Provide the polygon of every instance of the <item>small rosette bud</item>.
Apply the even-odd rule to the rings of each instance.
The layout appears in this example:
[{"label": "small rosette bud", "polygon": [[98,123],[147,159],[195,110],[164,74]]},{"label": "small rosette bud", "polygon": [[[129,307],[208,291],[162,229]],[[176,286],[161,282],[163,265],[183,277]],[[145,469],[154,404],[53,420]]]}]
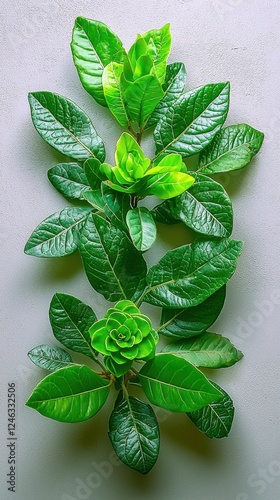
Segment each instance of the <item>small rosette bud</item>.
[{"label": "small rosette bud", "polygon": [[121,300],[112,308],[108,309],[103,319],[100,320],[93,324],[89,330],[91,338],[92,348],[105,356],[104,361],[106,368],[117,377],[124,375],[131,367],[133,360],[143,359],[146,360],[152,359],[155,355],[155,348],[158,341],[158,334],[152,327],[150,319],[141,313],[134,303],[128,300]]}]

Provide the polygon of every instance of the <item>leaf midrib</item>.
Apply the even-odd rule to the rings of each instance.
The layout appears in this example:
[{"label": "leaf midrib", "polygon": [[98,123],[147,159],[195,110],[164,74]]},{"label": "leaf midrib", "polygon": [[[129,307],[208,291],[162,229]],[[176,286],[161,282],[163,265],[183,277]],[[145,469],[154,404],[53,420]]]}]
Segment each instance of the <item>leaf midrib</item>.
[{"label": "leaf midrib", "polygon": [[[224,233],[220,236],[222,237],[227,235],[227,229],[223,225],[207,207],[193,195],[192,194],[189,190],[188,192],[187,190],[186,195],[190,197],[194,200],[206,210],[206,212],[210,215],[212,219],[214,219],[217,224],[222,228],[223,232]],[[217,204],[219,205],[220,208],[221,206],[221,204]],[[206,181],[201,181],[204,182]],[[207,233],[210,234],[212,233]],[[199,184],[199,181],[198,182]]]},{"label": "leaf midrib", "polygon": [[[202,394],[209,395],[209,392],[204,391],[195,389],[187,388],[179,386],[173,385],[164,381],[157,379],[151,376],[145,375],[143,373],[139,373],[139,376],[145,378],[149,381],[156,382],[156,383],[180,390],[188,392],[192,392]],[[212,385],[211,382],[210,385]]]},{"label": "leaf midrib", "polygon": [[[177,142],[189,129],[201,116],[206,111],[207,111],[210,106],[220,95],[224,89],[228,86],[228,82],[227,82],[216,97],[206,106],[203,110],[179,135],[170,142],[157,154],[155,158],[156,158],[160,155],[168,148],[173,144]],[[201,89],[203,88],[202,86]]]},{"label": "leaf midrib", "polygon": [[212,164],[218,161],[224,156],[233,153],[231,152],[236,152],[238,149],[247,148],[247,151],[253,156],[254,154],[250,147],[251,142],[249,142],[242,144],[239,145],[234,148],[230,149],[219,155],[208,163],[204,165],[203,165],[196,170],[196,172],[200,172],[206,169]]},{"label": "leaf midrib", "polygon": [[229,249],[229,245],[228,247],[222,250],[218,253],[217,253],[213,256],[207,261],[202,264],[198,267],[191,273],[181,278],[176,279],[172,279],[162,283],[160,283],[151,287],[148,287],[145,292],[145,295],[149,293],[153,290],[157,288],[171,284],[183,280],[190,278],[197,272],[206,264],[209,264],[212,260],[213,259],[221,255]]},{"label": "leaf midrib", "polygon": [[83,148],[93,157],[98,160],[98,159],[90,149],[76,136],[62,123],[56,118],[54,114],[39,101],[34,95],[35,94],[31,94],[34,99],[40,104],[40,106],[49,112],[49,113],[57,123],[59,123],[66,132]]},{"label": "leaf midrib", "polygon": [[[29,248],[31,249],[40,248],[44,243],[48,243],[55,239],[60,237],[70,231],[76,226],[82,222],[86,219],[90,212],[88,212],[80,219],[58,233],[42,241],[31,247]],[[41,231],[46,231],[45,229],[41,229]],[[74,210],[76,210],[75,207]],[[47,224],[49,224],[48,221]],[[59,226],[62,227],[64,226]]]},{"label": "leaf midrib", "polygon": [[[80,335],[81,339],[86,343],[90,352],[93,357],[93,359],[96,359],[96,357],[93,350],[88,342],[81,329],[76,325],[65,307],[61,301],[57,293],[56,296],[56,297],[61,307],[66,314],[66,315],[70,322],[73,325],[73,329],[77,331]],[[69,341],[73,342],[73,339],[69,338],[71,339],[68,338]]]},{"label": "leaf midrib", "polygon": [[52,402],[60,400],[62,400],[70,398],[79,397],[85,395],[89,393],[94,393],[95,391],[99,391],[103,389],[108,389],[110,384],[109,383],[106,385],[104,385],[97,388],[92,388],[92,389],[77,393],[76,393],[69,395],[65,395],[57,397],[55,397],[43,400],[37,399],[39,400],[34,400],[31,402],[38,403],[45,403]]}]

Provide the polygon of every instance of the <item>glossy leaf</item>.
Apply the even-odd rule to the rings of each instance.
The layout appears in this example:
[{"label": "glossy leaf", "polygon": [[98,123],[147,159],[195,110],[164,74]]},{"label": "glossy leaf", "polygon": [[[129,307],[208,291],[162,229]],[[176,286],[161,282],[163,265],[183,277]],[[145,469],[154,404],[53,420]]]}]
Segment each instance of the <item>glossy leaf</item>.
[{"label": "glossy leaf", "polygon": [[25,246],[24,250],[26,254],[41,257],[61,257],[72,253],[78,248],[79,240],[79,233],[85,221],[91,210],[89,207],[76,207],[72,208],[64,208],[61,212],[57,212],[48,217],[38,225],[36,229],[32,233]]},{"label": "glossy leaf", "polygon": [[28,356],[33,363],[41,368],[51,371],[55,371],[56,370],[64,367],[73,364],[73,361],[69,353],[63,349],[59,347],[55,347],[47,345],[42,344],[32,349],[28,352]]},{"label": "glossy leaf", "polygon": [[95,415],[103,406],[109,394],[109,382],[100,377],[86,366],[74,365],[55,371],[42,380],[35,388],[26,405],[36,410],[43,415],[58,421],[71,423],[84,421]]},{"label": "glossy leaf", "polygon": [[195,183],[186,191],[178,197],[164,202],[164,207],[160,207],[164,213],[169,212],[174,220],[180,220],[190,228],[199,233],[205,235],[219,237],[227,237],[231,235],[233,224],[233,216],[232,205],[229,197],[222,186],[208,177],[201,174],[190,173],[195,179]]},{"label": "glossy leaf", "polygon": [[96,357],[91,345],[91,341],[89,333],[89,329],[97,319],[92,309],[87,305],[78,299],[70,295],[60,293],[56,293],[53,297],[50,305],[49,314],[51,324],[55,338],[66,347],[76,352],[81,353],[94,359]]},{"label": "glossy leaf", "polygon": [[121,88],[120,79],[121,75],[123,71],[123,65],[115,62],[111,62],[110,64],[105,67],[103,74],[102,81],[105,98],[108,106],[111,112],[122,126],[127,127],[129,123],[129,119],[127,113],[123,93]]},{"label": "glossy leaf", "polygon": [[125,298],[135,300],[141,295],[145,286],[146,266],[144,259],[141,255],[135,248],[125,233],[98,215],[91,214],[88,218],[81,234],[81,244],[80,249],[83,262],[88,279],[95,290],[103,295],[108,300],[113,302]]},{"label": "glossy leaf", "polygon": [[127,105],[127,112],[132,121],[142,127],[161,99],[164,95],[161,84],[155,75],[146,75],[128,84],[127,88],[123,91]]},{"label": "glossy leaf", "polygon": [[233,402],[229,395],[220,387],[216,383],[212,382],[213,385],[222,393],[223,397],[218,401],[214,401],[203,408],[194,412],[187,413],[187,415],[201,432],[203,432],[208,438],[220,438],[227,437],[231,429],[234,416],[234,409]]},{"label": "glossy leaf", "polygon": [[181,221],[174,217],[171,213],[169,208],[169,204],[164,201],[154,207],[151,211],[152,214],[155,221],[164,224],[170,225],[174,225],[180,223]]},{"label": "glossy leaf", "polygon": [[163,87],[164,95],[160,102],[156,106],[147,123],[146,128],[154,126],[166,115],[168,109],[172,109],[173,105],[177,100],[183,93],[185,89],[186,81],[186,72],[185,67],[183,63],[173,63],[169,65],[167,65],[165,81]]},{"label": "glossy leaf", "polygon": [[105,67],[113,61],[120,63],[123,62],[125,53],[120,40],[105,24],[99,21],[78,17],[75,22],[72,39],[71,48],[75,65],[77,69],[81,82],[84,87],[94,98],[100,105],[107,106],[103,91],[102,80],[102,75]]},{"label": "glossy leaf", "polygon": [[224,304],[226,292],[226,286],[224,285],[202,303],[196,306],[185,309],[162,309],[161,326],[157,329],[158,333],[164,334],[166,336],[175,338],[190,338],[201,334],[209,328],[215,321],[219,315]]},{"label": "glossy leaf", "polygon": [[254,155],[257,154],[263,142],[264,134],[246,124],[227,126],[219,132],[209,146],[202,151],[199,158],[199,171],[200,171],[206,174],[212,174],[240,169],[246,166],[251,160]]},{"label": "glossy leaf", "polygon": [[159,173],[152,175],[148,175],[143,178],[139,183],[139,187],[136,191],[142,196],[154,195],[159,198],[164,199],[172,198],[181,194],[192,186],[195,181],[193,177],[188,174],[182,172],[172,171],[171,172]]},{"label": "glossy leaf", "polygon": [[185,157],[193,155],[199,152],[208,145],[222,126],[226,118],[229,105],[229,83],[220,83],[216,84],[209,84],[182,95],[166,113],[164,119],[160,120],[155,129],[154,133],[154,137],[156,144],[156,153],[178,153]]},{"label": "glossy leaf", "polygon": [[91,157],[94,157],[103,162],[105,158],[105,149],[103,141],[98,135],[89,118],[78,106],[71,101],[57,94],[49,92],[34,92],[29,94],[29,100],[33,124],[38,132],[45,141],[61,153],[76,160],[81,161]]},{"label": "glossy leaf", "polygon": [[231,342],[227,338],[217,334],[208,332],[204,332],[200,336],[169,344],[163,348],[162,352],[170,353],[174,355],[182,357],[196,366],[211,368],[219,368],[231,366],[241,359],[243,355],[240,351],[235,348]]},{"label": "glossy leaf", "polygon": [[83,196],[86,191],[90,190],[89,184],[83,168],[80,164],[76,163],[61,163],[52,168],[48,172],[48,177],[53,186],[62,194],[66,197],[72,199],[77,199],[84,200]]},{"label": "glossy leaf", "polygon": [[144,365],[139,372],[139,376],[142,386],[147,397],[153,404],[175,412],[186,412],[198,410],[207,404],[221,397],[220,391],[215,388],[200,371],[185,359],[168,354],[158,354],[155,358]]},{"label": "glossy leaf", "polygon": [[210,240],[197,240],[191,244],[185,245],[170,251],[154,266],[149,271],[147,277],[148,288],[144,297],[144,301],[158,306],[170,308],[182,308],[191,307],[199,304],[205,300],[228,281],[234,273],[237,264],[237,260],[242,250],[242,242],[234,240],[224,239],[220,241]]},{"label": "glossy leaf", "polygon": [[152,58],[155,70],[155,73],[160,83],[163,84],[165,80],[166,68],[166,62],[169,55],[170,50],[171,46],[171,41],[170,24],[167,24],[160,29],[154,29],[149,31],[145,33],[142,37],[145,41],[147,43],[149,56]]},{"label": "glossy leaf", "polygon": [[123,463],[143,474],[147,474],[152,468],[157,461],[160,444],[160,435],[159,428],[155,413],[150,405],[133,396],[128,397],[117,401],[109,421],[109,437],[117,455]]},{"label": "glossy leaf", "polygon": [[100,189],[96,189],[94,190],[86,191],[84,194],[84,199],[92,206],[94,210],[100,212],[104,212],[104,203]]},{"label": "glossy leaf", "polygon": [[126,219],[126,215],[130,207],[129,198],[126,194],[117,192],[113,190],[108,186],[104,183],[102,183],[101,188],[102,196],[104,204],[104,210],[106,217],[110,220],[112,224],[125,231],[127,231]]},{"label": "glossy leaf", "polygon": [[126,216],[126,220],[129,231],[132,241],[134,245],[139,251],[144,252],[152,246],[156,239],[156,226],[153,218],[150,212],[147,208],[143,207],[138,207],[128,211]]},{"label": "glossy leaf", "polygon": [[103,180],[103,177],[100,171],[100,167],[101,163],[97,159],[91,158],[84,162],[83,166],[85,173],[87,179],[90,186],[93,190],[98,189],[100,190],[101,181]]}]

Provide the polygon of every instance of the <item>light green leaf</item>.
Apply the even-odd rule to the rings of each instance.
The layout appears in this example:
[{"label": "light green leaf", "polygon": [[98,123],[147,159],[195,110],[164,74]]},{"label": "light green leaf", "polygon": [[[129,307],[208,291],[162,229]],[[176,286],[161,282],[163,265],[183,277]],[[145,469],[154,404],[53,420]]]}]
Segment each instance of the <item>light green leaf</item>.
[{"label": "light green leaf", "polygon": [[90,189],[88,181],[83,168],[80,164],[76,163],[61,163],[52,168],[48,172],[48,177],[53,186],[61,193],[68,198],[73,199],[84,199],[83,194]]},{"label": "light green leaf", "polygon": [[166,336],[174,338],[190,338],[201,334],[209,328],[215,321],[219,315],[224,304],[226,292],[226,285],[224,285],[202,303],[196,306],[185,309],[162,309],[161,324],[157,331]]},{"label": "light green leaf", "polygon": [[73,208],[64,208],[61,212],[57,212],[48,217],[38,225],[31,235],[26,244],[24,250],[25,254],[41,257],[61,257],[72,253],[78,248],[79,240],[79,233],[87,217],[92,209],[89,207],[75,207]]},{"label": "light green leaf", "polygon": [[139,372],[139,377],[144,391],[148,399],[154,404],[170,411],[179,412],[184,412],[195,411],[220,398],[221,394],[207,379],[201,372],[185,359],[168,354],[158,354],[155,358],[144,365]]},{"label": "light green leaf", "polygon": [[57,94],[49,92],[34,92],[29,94],[29,100],[33,124],[40,135],[45,141],[61,153],[80,162],[90,157],[94,157],[103,162],[105,158],[105,149],[103,141],[98,135],[89,118],[78,106],[71,101]]},{"label": "light green leaf", "polygon": [[182,357],[196,366],[211,368],[218,368],[227,367],[233,365],[243,357],[242,353],[234,347],[228,339],[214,333],[206,332],[197,337],[178,341],[168,345],[163,348],[162,352],[169,353]]},{"label": "light green leaf", "polygon": [[102,76],[105,66],[114,61],[122,64],[125,54],[122,43],[118,37],[103,23],[99,21],[78,17],[75,22],[72,39],[71,48],[75,65],[77,69],[81,82],[87,92],[89,92],[100,105],[107,106],[103,91],[102,80]]},{"label": "light green leaf", "polygon": [[121,75],[123,71],[123,65],[115,62],[111,62],[110,64],[105,67],[103,74],[102,81],[105,98],[108,106],[111,112],[122,126],[127,127],[129,123],[129,120],[125,106],[123,93],[121,89],[120,80]]},{"label": "light green leaf", "polygon": [[160,444],[160,435],[159,428],[155,413],[150,405],[133,396],[129,396],[126,398],[117,400],[115,407],[110,417],[109,424],[109,437],[113,447],[117,455],[123,463],[143,474],[147,474],[152,468],[156,462],[158,457]]},{"label": "light green leaf", "polygon": [[160,29],[154,29],[149,31],[145,33],[142,37],[147,44],[148,51],[148,55],[152,58],[155,70],[155,73],[160,83],[163,84],[165,80],[166,68],[166,62],[170,52],[171,46],[171,41],[170,24],[167,24]]},{"label": "light green leaf", "polygon": [[193,155],[199,152],[203,149],[210,143],[225,121],[227,115],[229,104],[229,83],[219,83],[217,84],[210,84],[191,91],[181,96],[167,112],[164,118],[158,122],[154,132],[154,137],[156,144],[156,153],[178,153],[185,157]]},{"label": "light green leaf", "polygon": [[213,385],[222,393],[223,397],[218,401],[214,401],[203,408],[194,412],[187,413],[187,415],[201,432],[203,432],[208,438],[220,438],[227,437],[231,429],[234,416],[234,409],[233,402],[229,395],[220,387],[216,383],[212,382]]},{"label": "light green leaf", "polygon": [[53,297],[50,306],[49,315],[54,337],[66,347],[76,352],[81,353],[94,359],[96,358],[95,353],[91,346],[91,341],[89,333],[89,329],[97,319],[92,309],[77,298],[66,294],[56,293]]},{"label": "light green leaf", "polygon": [[153,175],[149,175],[149,171],[147,174],[142,180],[137,191],[141,196],[155,195],[159,198],[164,199],[171,198],[177,196],[181,194],[187,189],[191,187],[195,181],[193,177],[188,174],[180,172],[174,171],[170,171],[172,172],[158,173]]},{"label": "light green leaf", "polygon": [[41,368],[51,371],[54,371],[63,367],[73,364],[73,361],[69,353],[63,349],[59,347],[54,347],[47,345],[42,344],[34,348],[28,352],[28,356],[33,363]]},{"label": "light green leaf", "polygon": [[88,279],[95,290],[103,295],[108,300],[112,302],[127,298],[135,301],[142,293],[145,287],[146,265],[142,255],[136,250],[126,234],[115,226],[111,224],[98,215],[91,214],[88,218],[81,234],[81,239],[80,252]]},{"label": "light green leaf", "polygon": [[86,366],[74,365],[64,368],[62,368],[52,373],[42,380],[35,388],[26,405],[36,410],[43,415],[58,421],[71,423],[84,421],[94,416],[103,406],[109,394],[109,382],[100,377]]},{"label": "light green leaf", "polygon": [[186,72],[185,67],[183,63],[173,63],[169,65],[167,65],[165,81],[163,87],[164,95],[160,102],[156,106],[147,123],[146,128],[154,126],[166,115],[168,109],[172,109],[173,105],[177,100],[183,93],[185,89],[186,81]]},{"label": "light green leaf", "polygon": [[134,245],[139,251],[144,252],[152,246],[156,239],[156,226],[152,216],[150,212],[147,208],[143,207],[138,207],[128,211],[126,217],[126,221],[132,241]]},{"label": "light green leaf", "polygon": [[160,207],[163,211],[171,214],[172,219],[179,220],[198,233],[210,236],[221,237],[227,237],[231,235],[233,224],[233,214],[231,201],[223,187],[218,183],[208,177],[201,174],[196,174],[192,172],[195,182],[190,188],[178,197],[164,202],[164,207]]},{"label": "light green leaf", "polygon": [[262,145],[264,134],[261,132],[245,124],[229,126],[223,129],[217,134],[212,142],[201,153],[199,159],[199,168],[198,170],[206,174],[212,174],[240,169],[246,166],[251,160],[254,155],[257,154]]},{"label": "light green leaf", "polygon": [[219,241],[213,240],[197,240],[191,244],[185,245],[170,251],[154,266],[149,271],[147,277],[148,288],[143,300],[154,305],[170,308],[185,308],[194,306],[199,304],[205,300],[228,281],[234,273],[237,264],[237,260],[242,250],[242,242],[234,240],[224,239]]},{"label": "light green leaf", "polygon": [[158,103],[164,95],[161,84],[160,83],[155,75],[146,75],[133,82],[129,82],[127,86],[122,85],[124,95],[127,105],[127,109],[130,119],[141,127],[143,127],[146,121],[155,108]]}]

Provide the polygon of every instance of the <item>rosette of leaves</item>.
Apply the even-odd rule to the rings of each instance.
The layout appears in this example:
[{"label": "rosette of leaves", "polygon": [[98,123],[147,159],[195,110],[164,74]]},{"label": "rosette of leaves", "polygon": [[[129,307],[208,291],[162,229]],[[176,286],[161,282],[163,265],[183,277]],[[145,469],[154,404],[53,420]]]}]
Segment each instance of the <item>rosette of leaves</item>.
[{"label": "rosette of leaves", "polygon": [[168,199],[181,194],[192,186],[195,180],[194,177],[190,176],[182,159],[181,155],[177,154],[164,155],[159,160],[152,163],[150,159],[146,158],[144,153],[133,137],[127,133],[123,133],[118,142],[116,148],[115,156],[116,166],[112,166],[105,163],[101,164],[96,176],[103,176],[109,180],[108,185],[114,190],[128,194],[135,194],[140,199],[150,195],[154,195],[160,198]]},{"label": "rosette of leaves", "polygon": [[[109,420],[109,436],[116,453],[125,464],[144,474],[149,472],[157,460],[160,442],[159,426],[152,405],[174,412],[184,413],[198,429],[211,439],[228,436],[234,416],[233,402],[227,392],[208,378],[202,370],[229,367],[241,359],[242,355],[227,338],[209,330],[221,312],[225,298],[225,287],[235,271],[243,243],[230,238],[233,227],[233,214],[231,200],[222,185],[212,175],[244,168],[262,146],[263,134],[247,124],[224,126],[229,106],[229,83],[210,83],[193,90],[186,89],[186,71],[183,63],[166,64],[172,42],[169,25],[139,35],[130,49],[126,51],[120,39],[102,22],[78,17],[74,26],[71,47],[74,60],[82,85],[99,104],[107,106],[118,123],[126,129],[117,142],[114,165],[107,164],[105,146],[87,114],[69,99],[50,92],[32,92],[29,96],[32,120],[41,137],[63,155],[63,162],[51,168],[48,173],[49,180],[60,193],[76,203],[49,216],[33,231],[25,247],[26,254],[42,257],[61,257],[79,250],[87,277],[95,291],[111,303],[104,317],[98,320],[92,308],[75,297],[60,293],[53,297],[50,307],[50,321],[54,336],[63,347],[40,344],[29,352],[29,357],[36,365],[51,372],[35,388],[26,404],[47,417],[66,422],[81,422],[94,416],[106,402],[110,389],[117,391],[116,402]],[[148,270],[144,254],[156,241],[158,224],[183,224],[193,231],[193,240],[169,251]],[[155,328],[141,310],[143,301],[161,310],[160,324]],[[150,160],[141,146],[143,134],[149,134],[152,129],[156,155]],[[146,196],[155,196],[163,200],[152,209],[145,207]],[[88,363],[76,364],[69,350],[86,356]],[[136,397],[139,386],[143,389],[147,402]],[[155,352],[159,334],[167,341]]]},{"label": "rosette of leaves", "polygon": [[104,355],[104,362],[108,371],[118,377],[123,375],[128,372],[132,364],[133,360],[147,360],[152,359],[155,355],[155,348],[158,341],[158,335],[152,327],[150,319],[141,313],[134,303],[126,300],[121,300],[112,308],[108,309],[104,318],[92,325],[89,331],[91,339],[91,344],[94,350]]}]

